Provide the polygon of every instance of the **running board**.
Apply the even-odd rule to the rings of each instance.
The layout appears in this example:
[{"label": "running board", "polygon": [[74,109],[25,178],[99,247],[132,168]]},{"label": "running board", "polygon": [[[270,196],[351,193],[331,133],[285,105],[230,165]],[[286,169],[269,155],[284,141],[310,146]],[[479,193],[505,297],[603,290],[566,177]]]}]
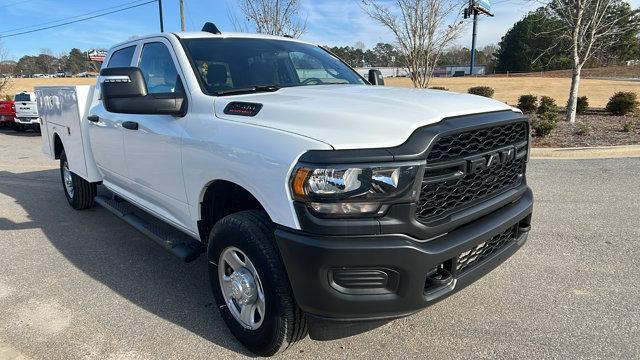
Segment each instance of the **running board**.
[{"label": "running board", "polygon": [[194,260],[203,252],[203,248],[200,242],[167,224],[158,219],[147,220],[137,215],[135,211],[141,211],[118,197],[114,199],[103,196],[96,196],[95,202],[99,204],[126,222],[174,255],[185,262],[189,262]]}]

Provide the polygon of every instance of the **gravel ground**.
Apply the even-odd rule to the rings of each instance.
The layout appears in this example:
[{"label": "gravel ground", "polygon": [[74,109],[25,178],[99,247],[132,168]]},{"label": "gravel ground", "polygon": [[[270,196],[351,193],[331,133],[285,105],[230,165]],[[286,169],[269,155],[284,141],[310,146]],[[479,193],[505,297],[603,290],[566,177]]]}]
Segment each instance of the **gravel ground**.
[{"label": "gravel ground", "polygon": [[[431,358],[435,359],[520,358],[640,358],[640,274],[639,226],[640,210],[640,159],[532,160],[528,176],[536,196],[533,228],[528,243],[513,258],[469,288],[413,316],[398,320],[365,334],[330,342],[305,340],[279,358],[288,359],[344,359]],[[40,138],[29,133],[21,135],[0,130],[0,332],[0,358],[61,359],[186,359],[241,358],[250,355],[229,335],[212,302],[207,283],[204,257],[190,264],[182,264],[114,216],[99,207],[78,213],[66,204],[55,163],[44,159],[39,150]]]}]

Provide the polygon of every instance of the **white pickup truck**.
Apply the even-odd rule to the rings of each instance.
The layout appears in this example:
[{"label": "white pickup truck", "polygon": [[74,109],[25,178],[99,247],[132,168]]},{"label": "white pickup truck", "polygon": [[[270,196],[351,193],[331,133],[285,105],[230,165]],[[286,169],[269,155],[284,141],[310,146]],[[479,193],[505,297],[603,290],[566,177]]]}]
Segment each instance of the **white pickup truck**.
[{"label": "white pickup truck", "polygon": [[19,132],[23,132],[29,129],[39,132],[40,130],[40,119],[37,106],[35,93],[22,91],[14,96],[15,108],[16,113],[14,121],[14,129]]},{"label": "white pickup truck", "polygon": [[213,295],[226,324],[239,341],[256,354],[270,356],[309,334],[315,339],[328,339],[371,328],[392,319],[412,314],[464,288],[503,262],[525,243],[530,227],[533,197],[525,178],[529,145],[529,124],[519,111],[498,101],[471,95],[439,91],[384,87],[378,72],[372,71],[368,81],[323,48],[291,38],[229,33],[222,34],[209,24],[202,32],[156,34],[142,37],[114,46],[107,55],[96,86],[42,87],[37,89],[45,153],[59,160],[64,193],[71,207],[79,210],[100,204],[185,261],[190,261],[205,252]]}]

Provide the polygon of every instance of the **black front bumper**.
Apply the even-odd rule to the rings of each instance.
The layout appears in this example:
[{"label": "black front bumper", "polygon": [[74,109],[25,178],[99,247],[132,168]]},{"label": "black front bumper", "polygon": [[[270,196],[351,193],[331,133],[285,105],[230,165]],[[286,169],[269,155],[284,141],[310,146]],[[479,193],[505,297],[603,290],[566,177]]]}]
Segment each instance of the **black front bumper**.
[{"label": "black front bumper", "polygon": [[[315,235],[283,228],[276,230],[276,239],[298,304],[306,313],[325,320],[340,321],[376,320],[396,318],[410,314],[443,299],[477,280],[503,262],[522,246],[527,238],[533,205],[533,194],[527,187],[525,193],[517,200],[489,214],[434,239],[423,242],[407,235],[393,234],[342,236]],[[392,287],[385,293],[348,291],[336,285],[332,278],[339,269],[381,269],[391,275]],[[461,273],[456,273],[455,264],[461,254],[492,239],[511,228],[515,229],[513,240],[509,241]],[[452,281],[445,286],[425,289],[429,270],[443,263],[455,265],[451,269]]]}]

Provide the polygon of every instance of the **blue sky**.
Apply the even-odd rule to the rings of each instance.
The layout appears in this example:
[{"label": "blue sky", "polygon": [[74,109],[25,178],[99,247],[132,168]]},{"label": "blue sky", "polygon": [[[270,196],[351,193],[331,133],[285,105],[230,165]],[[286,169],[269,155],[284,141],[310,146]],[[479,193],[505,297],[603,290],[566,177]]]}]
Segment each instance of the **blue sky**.
[{"label": "blue sky", "polygon": [[[55,55],[75,47],[85,50],[98,47],[107,48],[132,36],[159,31],[157,3],[152,3],[136,8],[90,20],[39,32],[0,39],[0,43],[8,52],[10,58],[17,59],[26,54],[36,54],[43,48],[51,49]],[[368,48],[379,42],[392,42],[393,38],[384,28],[370,20],[359,8],[359,0],[301,0],[303,11],[307,18],[308,31],[301,38],[315,43],[333,45],[352,45],[358,41],[363,41]],[[79,0],[0,0],[0,33],[8,34],[7,30],[48,22],[126,3],[133,0],[105,0],[100,2]],[[496,43],[512,24],[537,5],[533,0],[493,0],[495,18],[482,17],[479,27],[479,46]],[[236,0],[185,0],[186,30],[199,30],[205,21],[214,21],[223,32],[234,30],[230,20],[230,13],[237,13]],[[163,0],[165,31],[179,31],[178,0]],[[466,33],[457,41],[457,45],[470,46],[471,28],[468,20]],[[640,0],[630,0],[634,8],[640,7]]]}]

